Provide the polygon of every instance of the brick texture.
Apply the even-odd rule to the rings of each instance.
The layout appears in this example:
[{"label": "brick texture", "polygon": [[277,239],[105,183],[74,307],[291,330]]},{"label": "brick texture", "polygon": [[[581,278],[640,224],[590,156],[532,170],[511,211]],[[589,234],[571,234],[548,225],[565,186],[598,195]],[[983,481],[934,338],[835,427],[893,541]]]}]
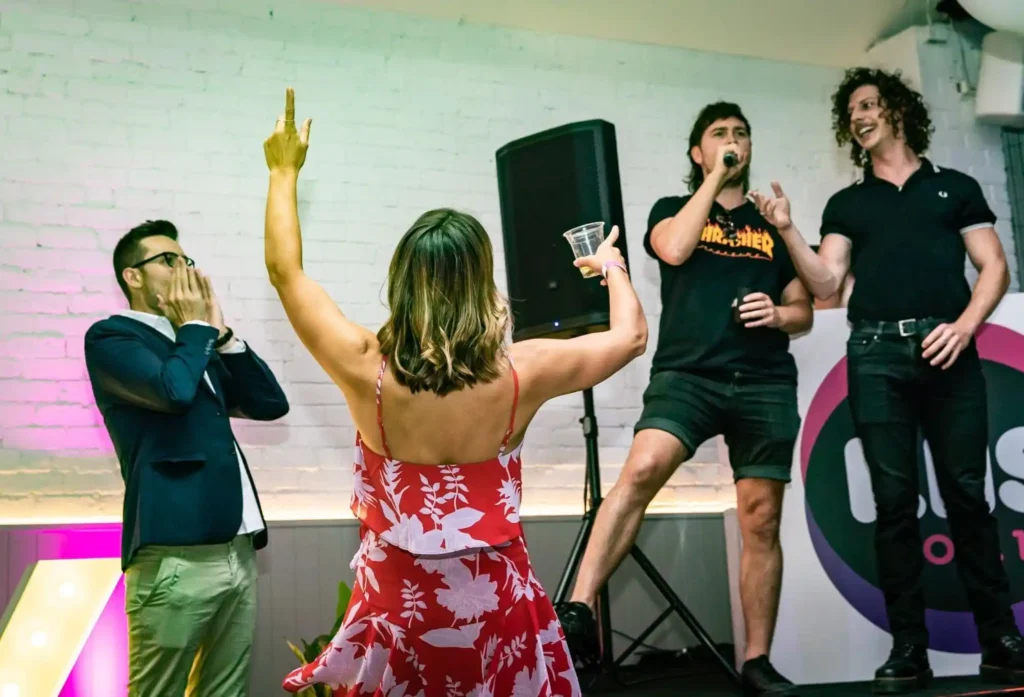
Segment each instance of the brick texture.
[{"label": "brick texture", "polygon": [[[934,25],[929,43],[929,30],[920,27],[919,55],[924,92],[936,130],[932,142],[930,154],[938,165],[945,163],[969,174],[978,180],[991,208],[998,218],[996,228],[1008,258],[1011,277],[1010,293],[1020,291],[1020,283],[1007,182],[1006,165],[999,127],[980,123],[975,119],[975,103],[970,90],[958,91],[959,82],[976,86],[981,57],[980,38],[972,25],[961,25],[959,36],[946,25]],[[966,266],[967,277],[973,283],[978,276],[969,259]]]},{"label": "brick texture", "polygon": [[[81,340],[90,323],[125,305],[112,276],[110,254],[117,237],[140,220],[165,216],[180,226],[184,247],[213,278],[231,325],[269,361],[292,399],[292,414],[277,424],[235,423],[270,517],[346,516],[353,429],[341,395],[297,341],[264,275],[261,240],[266,177],[262,145],[282,107],[284,87],[296,87],[298,118],[313,117],[312,145],[300,189],[307,267],[353,318],[375,329],[386,316],[382,286],[393,247],[405,228],[426,208],[454,206],[478,215],[495,243],[498,282],[505,285],[494,152],[509,140],[563,123],[601,117],[616,124],[633,277],[649,315],[653,335],[647,354],[595,390],[605,485],[611,484],[626,457],[654,349],[659,309],[657,264],[645,256],[641,243],[647,212],[657,197],[681,191],[688,127],[701,105],[722,98],[738,101],[753,121],[755,186],[779,178],[794,201],[796,222],[813,235],[825,199],[853,177],[829,133],[828,98],[840,75],[834,70],[670,49],[474,26],[375,12],[308,0],[275,7],[238,0],[11,0],[0,9],[0,241],[0,510],[5,518],[118,518],[123,484],[87,382]],[[544,407],[527,437],[526,511],[580,506],[583,484],[582,399],[572,394]],[[734,498],[731,478],[712,441],[675,475],[657,502],[719,509]],[[954,109],[943,117],[951,162],[976,168],[1001,206],[998,141],[971,129]]]}]

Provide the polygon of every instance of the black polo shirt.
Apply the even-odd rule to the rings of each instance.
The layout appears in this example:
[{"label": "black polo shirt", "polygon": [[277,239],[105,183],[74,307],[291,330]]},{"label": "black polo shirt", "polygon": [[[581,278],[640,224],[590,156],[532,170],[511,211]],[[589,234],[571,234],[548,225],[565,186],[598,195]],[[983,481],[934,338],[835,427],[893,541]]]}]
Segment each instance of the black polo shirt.
[{"label": "black polo shirt", "polygon": [[[777,231],[749,201],[731,211],[714,202],[697,246],[687,261],[677,266],[666,263],[657,256],[650,242],[652,229],[661,221],[676,216],[691,196],[672,196],[657,200],[650,212],[643,246],[648,254],[659,261],[662,309],[657,345],[651,371],[680,370],[705,374],[711,377],[728,376],[738,371],[791,382],[796,380],[796,365],[789,350],[789,336],[782,330],[768,327],[747,328],[734,320],[732,302],[741,288],[768,294],[776,304],[781,304],[782,291],[797,276],[787,248]],[[733,240],[728,233],[730,229],[736,231]]]},{"label": "black polo shirt", "polygon": [[851,270],[855,284],[847,307],[850,320],[895,321],[903,319],[932,317],[951,321],[958,318],[970,302],[971,290],[965,276],[966,250],[963,235],[973,229],[994,226],[996,217],[989,207],[977,180],[955,169],[941,168],[922,157],[921,165],[901,187],[873,175],[870,166],[865,170],[863,179],[839,191],[830,198],[823,213],[821,235],[838,234],[851,240]]}]

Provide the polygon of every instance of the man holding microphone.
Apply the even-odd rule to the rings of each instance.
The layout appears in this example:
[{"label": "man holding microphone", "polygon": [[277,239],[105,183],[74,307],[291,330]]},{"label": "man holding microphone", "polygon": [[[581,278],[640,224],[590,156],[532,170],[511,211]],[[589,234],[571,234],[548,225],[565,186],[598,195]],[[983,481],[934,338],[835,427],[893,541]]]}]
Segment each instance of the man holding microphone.
[{"label": "man holding microphone", "polygon": [[743,538],[740,587],[747,634],[747,659],[741,671],[746,688],[756,694],[785,694],[793,684],[777,673],[768,659],[781,589],[782,553],[778,537],[784,487],[790,479],[791,463],[800,420],[797,409],[795,363],[788,350],[790,334],[809,329],[813,316],[809,296],[797,276],[776,230],[746,198],[751,154],[750,125],[737,105],[723,102],[707,105],[698,116],[689,137],[690,195],[658,199],[650,213],[643,246],[660,263],[662,312],[658,344],[631,450],[618,481],[600,506],[571,600],[558,611],[572,651],[581,659],[594,653],[596,640],[594,613],[598,592],[632,547],[649,503],[681,463],[691,458],[703,441],[724,434],[737,488],[738,515]]}]

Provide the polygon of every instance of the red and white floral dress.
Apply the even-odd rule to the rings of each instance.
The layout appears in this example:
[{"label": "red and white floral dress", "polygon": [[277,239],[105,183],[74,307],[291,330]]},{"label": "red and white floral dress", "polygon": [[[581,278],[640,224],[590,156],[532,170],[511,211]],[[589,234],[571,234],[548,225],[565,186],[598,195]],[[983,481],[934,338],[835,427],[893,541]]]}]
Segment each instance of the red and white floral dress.
[{"label": "red and white floral dress", "polygon": [[383,361],[376,386],[378,419],[385,456],[373,452],[357,435],[352,510],[360,522],[361,546],[351,564],[357,575],[349,608],[337,635],[316,660],[288,674],[282,686],[292,694],[316,682],[332,686],[335,695],[389,697],[578,697],[581,693],[566,641],[552,606],[531,569],[519,516],[521,493],[521,447],[505,452],[513,431],[519,390],[518,376],[512,368],[515,390],[509,428],[495,459],[464,465],[421,465],[393,460],[384,434],[380,387],[387,361]]}]

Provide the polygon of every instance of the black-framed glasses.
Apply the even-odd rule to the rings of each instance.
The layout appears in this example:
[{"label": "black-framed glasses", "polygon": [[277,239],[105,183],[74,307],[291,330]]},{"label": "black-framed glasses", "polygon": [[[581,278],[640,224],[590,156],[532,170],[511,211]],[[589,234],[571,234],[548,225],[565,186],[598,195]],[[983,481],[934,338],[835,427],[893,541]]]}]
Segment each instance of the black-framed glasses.
[{"label": "black-framed glasses", "polygon": [[730,216],[722,213],[717,213],[715,219],[716,223],[721,227],[727,240],[735,240],[737,237],[737,231],[735,225]]},{"label": "black-framed glasses", "polygon": [[183,259],[188,267],[194,268],[195,264],[194,260],[184,255],[179,255],[176,253],[168,251],[150,257],[132,265],[131,268],[140,268],[145,265],[154,261],[161,260],[169,267],[173,267],[179,257]]}]

